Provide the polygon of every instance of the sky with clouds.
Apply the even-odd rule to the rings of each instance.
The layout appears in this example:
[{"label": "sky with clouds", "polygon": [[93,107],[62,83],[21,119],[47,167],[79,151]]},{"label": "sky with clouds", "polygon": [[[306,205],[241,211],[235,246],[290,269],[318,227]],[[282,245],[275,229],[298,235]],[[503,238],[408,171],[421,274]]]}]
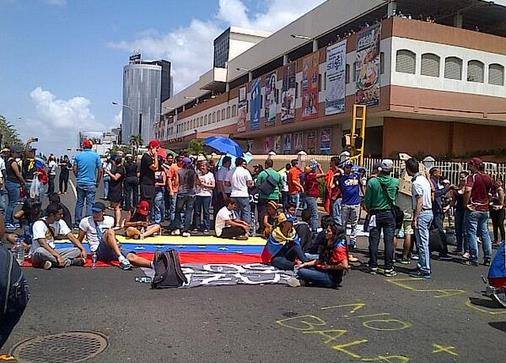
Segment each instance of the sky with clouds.
[{"label": "sky with clouds", "polygon": [[189,85],[212,66],[213,39],[230,25],[266,31],[276,31],[324,1],[324,0],[155,0],[145,1],[123,0],[0,0],[0,113],[15,125],[24,139],[33,136],[39,137],[39,147],[42,152],[59,154],[76,147],[78,131],[94,131],[107,130],[118,125],[121,119],[121,110],[110,102],[122,100],[122,69],[133,49],[140,49],[144,59],[166,59],[172,62],[172,72],[175,90],[180,90]]}]

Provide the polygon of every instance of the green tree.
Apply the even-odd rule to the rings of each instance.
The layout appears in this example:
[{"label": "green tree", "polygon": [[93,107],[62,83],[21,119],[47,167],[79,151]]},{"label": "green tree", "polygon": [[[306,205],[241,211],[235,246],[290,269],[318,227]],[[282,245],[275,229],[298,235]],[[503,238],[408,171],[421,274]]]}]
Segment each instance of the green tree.
[{"label": "green tree", "polygon": [[195,140],[191,140],[188,147],[188,152],[193,155],[197,155],[205,153],[204,152],[204,140],[202,139],[193,139]]},{"label": "green tree", "polygon": [[143,141],[141,135],[131,135],[130,140],[130,145],[132,145],[132,147],[136,155],[139,148],[139,147],[143,145]]},{"label": "green tree", "polygon": [[4,116],[0,115],[0,131],[1,137],[0,142],[1,146],[9,146],[15,144],[20,144],[22,143],[18,133],[16,129]]}]

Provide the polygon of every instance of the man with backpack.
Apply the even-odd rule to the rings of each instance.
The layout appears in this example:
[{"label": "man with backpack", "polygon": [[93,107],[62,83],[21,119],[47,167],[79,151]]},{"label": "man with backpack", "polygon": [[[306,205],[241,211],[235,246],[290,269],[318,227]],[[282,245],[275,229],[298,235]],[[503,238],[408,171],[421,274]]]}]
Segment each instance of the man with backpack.
[{"label": "man with backpack", "polygon": [[263,233],[265,227],[263,222],[269,200],[278,203],[281,197],[282,179],[280,173],[273,169],[273,160],[269,158],[265,162],[265,169],[259,173],[256,182],[259,191],[258,206],[258,213],[259,229],[260,233]]}]

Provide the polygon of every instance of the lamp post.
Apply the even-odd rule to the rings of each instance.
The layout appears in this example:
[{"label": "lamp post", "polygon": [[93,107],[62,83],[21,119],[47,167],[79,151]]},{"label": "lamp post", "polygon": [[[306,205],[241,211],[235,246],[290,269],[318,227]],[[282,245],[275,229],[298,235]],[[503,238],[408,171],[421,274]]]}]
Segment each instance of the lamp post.
[{"label": "lamp post", "polygon": [[296,34],[291,34],[291,37],[295,39],[299,39],[308,41],[312,41],[313,52],[316,52],[318,49],[318,44],[316,39],[312,37],[304,35]]}]

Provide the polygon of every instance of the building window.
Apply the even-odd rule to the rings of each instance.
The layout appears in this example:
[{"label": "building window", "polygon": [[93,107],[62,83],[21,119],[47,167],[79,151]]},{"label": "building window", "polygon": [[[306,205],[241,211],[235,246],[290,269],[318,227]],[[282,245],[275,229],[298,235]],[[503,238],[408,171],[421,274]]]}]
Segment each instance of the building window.
[{"label": "building window", "polygon": [[319,72],[318,77],[318,91],[322,91],[323,90],[322,86],[323,88],[322,81],[322,76]]},{"label": "building window", "polygon": [[449,57],[445,59],[445,64],[444,77],[447,79],[461,80],[462,78],[462,59],[455,57]]},{"label": "building window", "polygon": [[422,55],[421,66],[421,75],[423,75],[433,77],[439,77],[440,75],[440,57],[434,54],[428,53]]},{"label": "building window", "polygon": [[358,69],[356,60],[353,64],[353,82],[356,82],[357,80],[357,75]]},{"label": "building window", "polygon": [[299,83],[297,82],[295,82],[295,99],[297,99],[299,94]]},{"label": "building window", "polygon": [[212,123],[215,123],[216,121],[216,112],[213,112],[212,117]]},{"label": "building window", "polygon": [[396,56],[396,72],[412,74],[415,74],[416,68],[416,54],[409,50],[398,50]]},{"label": "building window", "polygon": [[217,111],[217,113],[216,122],[220,122],[220,111]]},{"label": "building window", "polygon": [[232,107],[232,117],[236,117],[237,107],[238,106],[234,105]]},{"label": "building window", "polygon": [[199,119],[199,126],[203,126],[203,118],[202,115]]},{"label": "building window", "polygon": [[498,64],[491,64],[489,67],[489,71],[488,82],[489,84],[503,86],[504,84],[504,68],[502,65]]},{"label": "building window", "polygon": [[231,113],[230,115],[231,109],[229,105],[226,110],[226,118],[229,119],[230,119],[231,115]]},{"label": "building window", "polygon": [[348,64],[346,64],[345,71],[345,80],[346,84],[349,84],[350,82],[350,65]]},{"label": "building window", "polygon": [[225,109],[222,109],[221,114],[221,119],[224,120],[225,120]]},{"label": "building window", "polygon": [[380,74],[384,74],[385,70],[385,56],[384,52],[380,52]]},{"label": "building window", "polygon": [[204,125],[207,125],[208,123],[208,115],[204,115]]},{"label": "building window", "polygon": [[477,60],[472,60],[468,62],[467,79],[467,81],[473,82],[484,83],[484,64],[481,62]]}]

